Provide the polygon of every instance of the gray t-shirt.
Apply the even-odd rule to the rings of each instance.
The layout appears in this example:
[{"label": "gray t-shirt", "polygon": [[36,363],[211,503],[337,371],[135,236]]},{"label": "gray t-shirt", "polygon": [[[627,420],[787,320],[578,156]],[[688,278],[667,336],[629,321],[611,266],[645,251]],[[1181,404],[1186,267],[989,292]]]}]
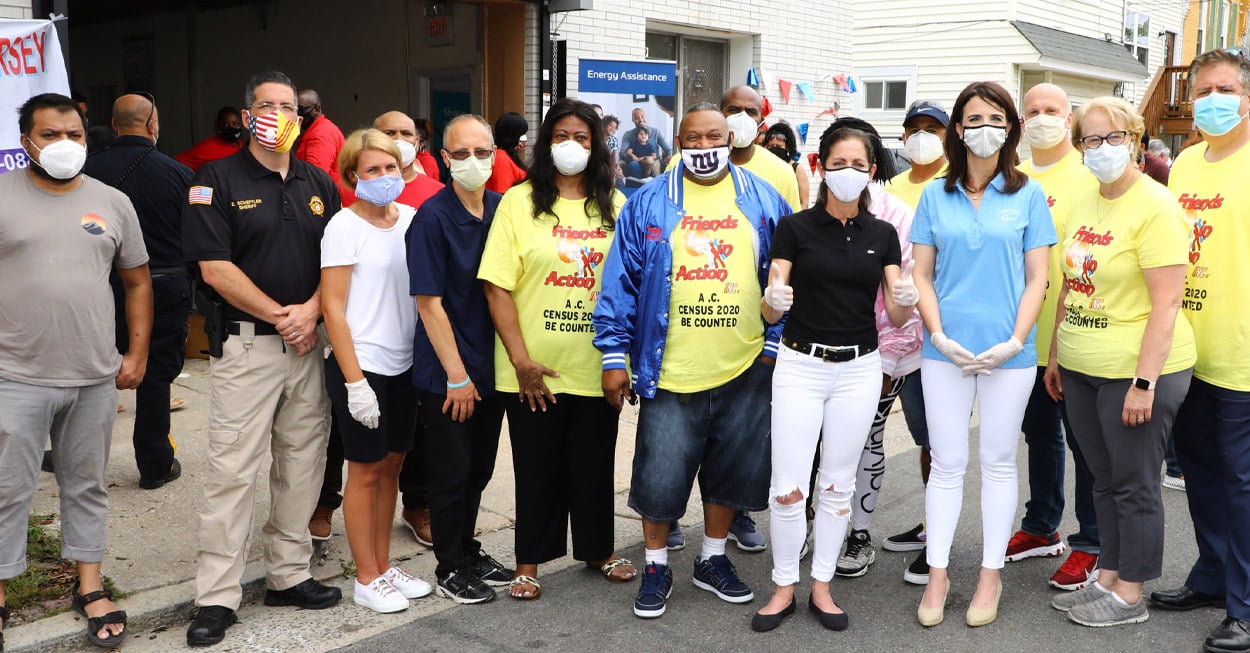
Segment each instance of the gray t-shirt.
[{"label": "gray t-shirt", "polygon": [[122,192],[84,175],[81,187],[65,195],[49,194],[36,187],[24,170],[0,175],[0,377],[16,382],[49,387],[78,387],[112,381],[120,367],[121,358],[116,348],[114,304],[108,278],[113,268],[134,268],[147,264],[148,258],[136,214],[130,201]]}]

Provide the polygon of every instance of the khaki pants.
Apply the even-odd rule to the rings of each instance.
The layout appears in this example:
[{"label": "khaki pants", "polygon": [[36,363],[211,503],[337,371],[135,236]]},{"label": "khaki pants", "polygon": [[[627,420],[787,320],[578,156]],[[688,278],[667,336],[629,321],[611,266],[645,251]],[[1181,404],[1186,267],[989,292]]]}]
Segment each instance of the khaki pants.
[{"label": "khaki pants", "polygon": [[241,586],[255,507],[255,486],[265,450],[271,451],[273,460],[269,476],[271,502],[269,518],[262,530],[268,589],[285,590],[311,577],[308,569],[312,548],[307,525],[315,506],[324,470],[330,406],[324,386],[324,363],[321,344],[302,357],[291,347],[284,347],[281,336],[231,336],[224,344],[222,357],[211,360],[211,400],[208,437],[208,470],[204,479],[205,501],[200,514],[200,545],[196,583],[196,605],[217,605],[237,610],[242,598]]}]

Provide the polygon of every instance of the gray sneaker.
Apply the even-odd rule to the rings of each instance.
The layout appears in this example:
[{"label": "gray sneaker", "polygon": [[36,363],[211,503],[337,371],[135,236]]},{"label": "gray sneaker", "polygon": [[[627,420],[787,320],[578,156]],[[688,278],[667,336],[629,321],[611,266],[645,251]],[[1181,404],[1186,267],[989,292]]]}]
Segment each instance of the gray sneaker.
[{"label": "gray sneaker", "polygon": [[1060,611],[1067,612],[1077,606],[1092,602],[1098,599],[1109,595],[1107,591],[1098,586],[1096,582],[1091,582],[1083,588],[1074,592],[1067,592],[1056,595],[1051,602],[1051,606],[1055,609]]},{"label": "gray sneaker", "polygon": [[1073,607],[1068,613],[1069,619],[1081,625],[1092,627],[1106,627],[1120,625],[1140,623],[1148,619],[1149,615],[1144,597],[1135,604],[1126,606],[1109,593],[1093,601]]},{"label": "gray sneaker", "polygon": [[836,567],[836,575],[844,577],[858,577],[867,573],[869,567],[875,560],[875,551],[868,530],[852,530],[847,538],[845,550],[842,556],[838,559]]}]

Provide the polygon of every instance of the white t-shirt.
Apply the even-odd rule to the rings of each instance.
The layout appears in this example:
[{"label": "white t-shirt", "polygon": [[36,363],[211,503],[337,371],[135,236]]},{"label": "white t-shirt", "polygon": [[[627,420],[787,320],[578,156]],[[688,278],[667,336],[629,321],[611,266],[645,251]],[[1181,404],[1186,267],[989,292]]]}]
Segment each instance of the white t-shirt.
[{"label": "white t-shirt", "polygon": [[418,317],[414,301],[408,293],[408,274],[405,243],[405,236],[415,213],[414,208],[399,203],[399,218],[390,229],[381,229],[369,223],[348,208],[344,208],[332,217],[325,229],[321,244],[321,268],[353,265],[346,309],[346,317],[361,370],[381,375],[394,376],[405,372],[412,366],[414,333]]}]

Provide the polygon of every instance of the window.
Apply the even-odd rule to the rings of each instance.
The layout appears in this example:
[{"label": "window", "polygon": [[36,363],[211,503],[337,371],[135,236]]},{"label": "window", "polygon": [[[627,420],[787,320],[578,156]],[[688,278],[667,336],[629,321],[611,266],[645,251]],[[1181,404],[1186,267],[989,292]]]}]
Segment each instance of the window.
[{"label": "window", "polygon": [[1150,19],[1149,15],[1129,9],[1125,14],[1125,21],[1123,42],[1128,52],[1144,65],[1149,65],[1150,31]]},{"label": "window", "polygon": [[907,94],[907,80],[884,80],[880,81],[865,81],[865,108],[869,110],[904,110],[908,107]]},{"label": "window", "polygon": [[857,68],[854,78],[857,89],[847,100],[852,102],[855,112],[867,112],[874,115],[872,119],[882,119],[888,122],[896,121],[900,122],[908,106],[916,99],[917,77],[915,64],[902,66],[868,66]]}]

